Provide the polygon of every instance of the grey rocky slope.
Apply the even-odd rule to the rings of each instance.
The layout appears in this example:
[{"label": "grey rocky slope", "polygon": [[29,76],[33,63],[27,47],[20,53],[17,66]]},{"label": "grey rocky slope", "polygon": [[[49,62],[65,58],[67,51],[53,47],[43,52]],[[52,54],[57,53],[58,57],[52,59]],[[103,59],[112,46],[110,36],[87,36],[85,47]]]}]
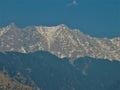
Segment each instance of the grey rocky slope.
[{"label": "grey rocky slope", "polygon": [[102,58],[112,60],[119,60],[120,62],[120,38],[106,39],[108,38],[98,38],[92,37],[88,35],[83,34],[83,33],[76,29],[73,30],[69,28],[65,25],[63,24],[56,26],[51,27],[43,26],[31,26],[24,28],[19,28],[14,25],[15,24],[10,24],[10,25],[0,29],[0,52],[11,51],[15,51],[19,52],[26,53],[32,52],[40,50],[47,51],[61,58],[62,58],[66,57],[72,59],[70,60],[74,60],[76,58],[87,56],[95,58]]}]

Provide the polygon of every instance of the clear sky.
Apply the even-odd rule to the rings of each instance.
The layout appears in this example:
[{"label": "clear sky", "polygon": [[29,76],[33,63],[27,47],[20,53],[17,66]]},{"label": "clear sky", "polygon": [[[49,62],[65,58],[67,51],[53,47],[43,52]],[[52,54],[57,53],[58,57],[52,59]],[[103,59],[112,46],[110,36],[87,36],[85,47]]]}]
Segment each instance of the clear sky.
[{"label": "clear sky", "polygon": [[0,27],[5,26],[13,22],[17,24],[17,26],[22,27],[32,25],[46,25],[51,26],[61,24],[65,24],[72,28],[77,28],[81,30],[83,32],[92,36],[99,37],[110,37],[108,38],[120,36],[120,0],[0,0]]}]

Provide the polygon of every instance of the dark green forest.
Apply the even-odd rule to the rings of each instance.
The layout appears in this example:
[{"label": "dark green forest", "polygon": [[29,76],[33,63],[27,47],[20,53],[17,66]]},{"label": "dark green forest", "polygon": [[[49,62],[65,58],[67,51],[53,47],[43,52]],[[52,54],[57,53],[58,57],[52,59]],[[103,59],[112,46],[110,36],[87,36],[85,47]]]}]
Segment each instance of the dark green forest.
[{"label": "dark green forest", "polygon": [[120,62],[114,60],[114,61],[100,59],[96,59],[88,57],[80,58],[76,60],[72,63],[69,62],[69,59],[65,58],[61,59],[47,52],[39,51],[38,52],[30,53],[26,54],[14,52],[10,52],[0,53],[0,71],[6,73],[11,77],[13,77],[16,73],[20,73],[20,75],[22,75],[33,80],[35,83],[40,89],[41,90],[120,90]]}]

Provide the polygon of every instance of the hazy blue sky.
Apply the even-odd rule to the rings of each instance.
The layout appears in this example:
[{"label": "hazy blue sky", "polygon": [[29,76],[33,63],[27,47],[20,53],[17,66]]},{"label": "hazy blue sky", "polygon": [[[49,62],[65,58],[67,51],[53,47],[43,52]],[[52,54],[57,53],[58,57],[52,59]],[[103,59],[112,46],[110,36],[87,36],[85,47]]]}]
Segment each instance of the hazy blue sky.
[{"label": "hazy blue sky", "polygon": [[57,25],[63,23],[61,24],[66,24],[71,27],[80,29],[83,32],[89,34],[93,36],[102,37],[111,37],[120,36],[120,0],[0,0],[0,26],[4,26],[9,24],[13,22],[17,24],[17,26],[21,27],[31,25]]}]

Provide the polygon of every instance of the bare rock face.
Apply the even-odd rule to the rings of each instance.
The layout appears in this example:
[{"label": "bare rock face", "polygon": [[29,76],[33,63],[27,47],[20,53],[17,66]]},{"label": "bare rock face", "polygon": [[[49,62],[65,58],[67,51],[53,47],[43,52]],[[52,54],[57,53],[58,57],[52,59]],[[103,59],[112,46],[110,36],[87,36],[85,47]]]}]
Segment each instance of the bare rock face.
[{"label": "bare rock face", "polygon": [[66,57],[71,59],[72,60],[77,59],[75,58],[83,57],[87,56],[95,58],[100,58],[112,60],[118,60],[120,61],[120,37],[111,39],[105,38],[98,38],[92,37],[88,35],[83,34],[80,30],[75,29],[71,29],[67,27],[67,26],[63,24],[56,26],[51,27],[43,26],[31,26],[24,28],[19,28],[17,27],[13,24],[10,25],[0,29],[0,52],[11,51],[15,51],[25,53],[34,52],[39,50],[46,51],[47,51],[61,58],[62,58]]}]

